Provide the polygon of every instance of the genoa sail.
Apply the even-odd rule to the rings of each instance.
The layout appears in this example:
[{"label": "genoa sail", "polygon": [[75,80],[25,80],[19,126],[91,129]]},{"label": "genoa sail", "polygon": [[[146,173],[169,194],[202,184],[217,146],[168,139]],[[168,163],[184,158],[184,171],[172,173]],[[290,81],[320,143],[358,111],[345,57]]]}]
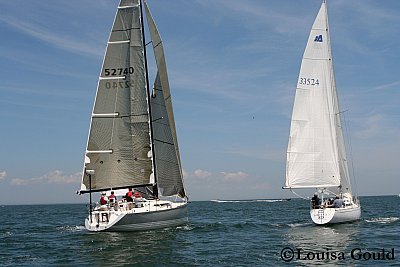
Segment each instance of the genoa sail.
[{"label": "genoa sail", "polygon": [[326,3],[323,2],[311,30],[302,60],[296,91],[290,129],[290,134],[287,153],[286,188],[327,188],[331,187],[342,188],[343,192],[351,192],[345,147],[342,131],[339,106],[333,69],[328,22]]},{"label": "genoa sail", "polygon": [[146,18],[148,22],[157,68],[158,70],[150,101],[152,113],[153,134],[153,138],[155,150],[156,174],[158,184],[158,188],[162,196],[180,195],[182,197],[186,196],[183,184],[183,177],[180,158],[172,105],[172,101],[170,92],[166,65],[162,41],[155,23],[146,2],[145,3]]}]

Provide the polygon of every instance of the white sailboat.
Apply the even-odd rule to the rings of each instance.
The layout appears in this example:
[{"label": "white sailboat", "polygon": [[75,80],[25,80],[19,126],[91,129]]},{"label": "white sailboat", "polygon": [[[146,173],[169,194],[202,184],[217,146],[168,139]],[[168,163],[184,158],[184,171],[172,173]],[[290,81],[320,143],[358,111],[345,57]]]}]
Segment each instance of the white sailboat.
[{"label": "white sailboat", "polygon": [[[342,128],[339,106],[332,60],[326,2],[324,0],[311,30],[302,60],[296,91],[291,123],[287,154],[286,175],[285,189],[317,189],[318,202],[311,208],[310,214],[314,224],[325,224],[346,222],[359,219],[361,215],[361,210],[358,198],[353,196],[351,186]],[[340,198],[333,205],[327,202],[331,196]]]},{"label": "white sailboat", "polygon": [[[90,194],[90,212],[84,224],[89,231],[131,231],[155,229],[180,225],[187,222],[187,197],[185,192],[169,85],[162,41],[146,1],[142,0],[120,0],[108,42],[98,84],[92,115],[84,163],[84,168],[81,186],[78,194]],[[123,195],[127,192],[129,187],[142,195],[135,198],[134,202],[127,198],[111,203],[94,205],[91,198],[94,193],[115,191]],[[150,93],[146,48],[150,43],[152,44],[157,68],[157,72],[152,91]],[[146,13],[146,20],[152,41],[146,45],[143,6]]]}]

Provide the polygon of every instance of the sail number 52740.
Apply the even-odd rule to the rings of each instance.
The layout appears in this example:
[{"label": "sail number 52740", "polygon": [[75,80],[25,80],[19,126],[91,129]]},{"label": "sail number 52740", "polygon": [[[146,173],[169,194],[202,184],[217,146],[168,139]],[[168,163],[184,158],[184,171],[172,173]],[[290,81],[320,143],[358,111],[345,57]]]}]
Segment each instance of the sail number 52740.
[{"label": "sail number 52740", "polygon": [[108,68],[104,69],[104,72],[105,76],[109,76],[122,75],[133,74],[134,72],[134,68],[132,67],[128,67],[130,68]]},{"label": "sail number 52740", "polygon": [[317,86],[319,85],[319,81],[318,79],[310,78],[300,78],[299,80],[299,84],[302,85],[309,85],[313,86],[317,85]]}]

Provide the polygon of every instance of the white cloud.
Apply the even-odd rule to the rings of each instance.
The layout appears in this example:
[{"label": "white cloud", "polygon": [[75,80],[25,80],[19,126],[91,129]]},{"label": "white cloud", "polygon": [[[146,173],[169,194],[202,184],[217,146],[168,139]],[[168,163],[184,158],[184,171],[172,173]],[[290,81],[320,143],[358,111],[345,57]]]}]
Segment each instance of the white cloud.
[{"label": "white cloud", "polygon": [[96,47],[93,47],[93,44],[88,42],[88,40],[81,40],[73,39],[73,37],[70,37],[56,33],[37,25],[13,18],[9,17],[0,18],[1,21],[18,30],[37,39],[57,47],[65,50],[83,55],[91,55],[97,57],[101,56],[103,54],[103,50],[100,46]]},{"label": "white cloud", "polygon": [[385,118],[382,114],[374,114],[370,116],[365,118],[363,125],[363,129],[355,134],[359,137],[366,139],[375,137],[385,132],[386,134],[387,130],[385,124],[386,119]]},{"label": "white cloud", "polygon": [[227,181],[231,181],[238,182],[242,181],[248,178],[250,176],[246,173],[241,171],[237,172],[230,173],[226,172],[221,172],[222,176],[223,176],[223,180]]},{"label": "white cloud", "polygon": [[212,176],[212,173],[211,172],[199,169],[195,170],[193,175],[196,177],[201,178],[206,178]]},{"label": "white cloud", "polygon": [[5,178],[7,175],[6,171],[0,171],[0,182],[5,179]]},{"label": "white cloud", "polygon": [[13,185],[19,186],[24,185],[30,184],[29,183],[29,181],[25,179],[17,178],[13,178],[10,183]]},{"label": "white cloud", "polygon": [[388,89],[393,88],[397,89],[400,85],[400,81],[395,81],[395,82],[384,84],[377,86],[376,86],[373,88],[367,91],[373,91],[384,90]]},{"label": "white cloud", "polygon": [[54,170],[56,171],[53,171],[43,175],[43,176],[25,179],[19,178],[14,178],[10,181],[12,185],[21,186],[33,184],[66,184],[79,183],[82,174],[80,172],[70,175],[64,175],[62,171],[58,170]]}]

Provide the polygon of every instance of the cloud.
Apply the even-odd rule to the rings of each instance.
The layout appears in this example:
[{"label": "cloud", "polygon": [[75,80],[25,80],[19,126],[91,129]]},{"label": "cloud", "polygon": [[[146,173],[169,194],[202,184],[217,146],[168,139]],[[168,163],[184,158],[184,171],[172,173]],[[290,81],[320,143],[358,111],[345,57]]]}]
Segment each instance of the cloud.
[{"label": "cloud", "polygon": [[96,47],[93,47],[93,44],[88,42],[87,40],[79,40],[60,34],[58,34],[38,25],[35,25],[31,23],[25,22],[21,20],[9,17],[0,18],[1,21],[18,30],[28,35],[41,41],[62,49],[75,53],[83,55],[89,55],[97,57],[101,56],[103,54],[103,50],[100,46]]},{"label": "cloud", "polygon": [[80,180],[82,175],[80,172],[70,175],[64,175],[62,171],[58,170],[54,170],[56,171],[53,171],[43,175],[43,176],[25,179],[19,178],[13,178],[10,183],[13,185],[18,186],[24,186],[34,184],[70,184],[75,183],[75,184],[79,183]]},{"label": "cloud", "polygon": [[230,173],[226,172],[221,172],[222,176],[223,176],[223,180],[227,181],[231,181],[238,182],[242,181],[248,178],[250,176],[246,173],[241,171],[237,172]]},{"label": "cloud", "polygon": [[196,177],[201,178],[206,178],[212,176],[212,173],[204,170],[198,169],[196,170],[195,170],[193,175]]},{"label": "cloud", "polygon": [[7,175],[6,171],[0,171],[0,182],[5,179],[5,178]]},{"label": "cloud", "polygon": [[356,135],[361,138],[366,139],[372,138],[377,136],[381,136],[384,134],[391,134],[389,133],[395,130],[395,129],[390,130],[392,129],[390,127],[386,126],[387,119],[384,115],[380,114],[374,114],[367,117],[365,118],[362,127],[364,128],[363,129],[357,132]]},{"label": "cloud", "polygon": [[398,88],[396,87],[400,86],[400,81],[396,81],[391,83],[385,84],[381,84],[383,85],[376,86],[373,88],[367,91],[373,91],[384,90],[392,88]]},{"label": "cloud", "polygon": [[[213,5],[213,10],[218,10],[220,14],[224,14],[225,16],[229,16],[242,22],[248,25],[249,30],[256,32],[261,28],[269,27],[276,33],[280,34],[295,33],[296,31],[296,26],[304,25],[305,16],[295,16],[291,14],[287,14],[278,9],[277,5],[271,4],[266,5],[264,1],[258,3],[249,1],[248,0],[244,6],[243,1],[222,0],[220,1],[212,1],[210,2],[198,1],[198,3],[208,6]],[[260,25],[256,30],[255,27],[256,24]]]}]

